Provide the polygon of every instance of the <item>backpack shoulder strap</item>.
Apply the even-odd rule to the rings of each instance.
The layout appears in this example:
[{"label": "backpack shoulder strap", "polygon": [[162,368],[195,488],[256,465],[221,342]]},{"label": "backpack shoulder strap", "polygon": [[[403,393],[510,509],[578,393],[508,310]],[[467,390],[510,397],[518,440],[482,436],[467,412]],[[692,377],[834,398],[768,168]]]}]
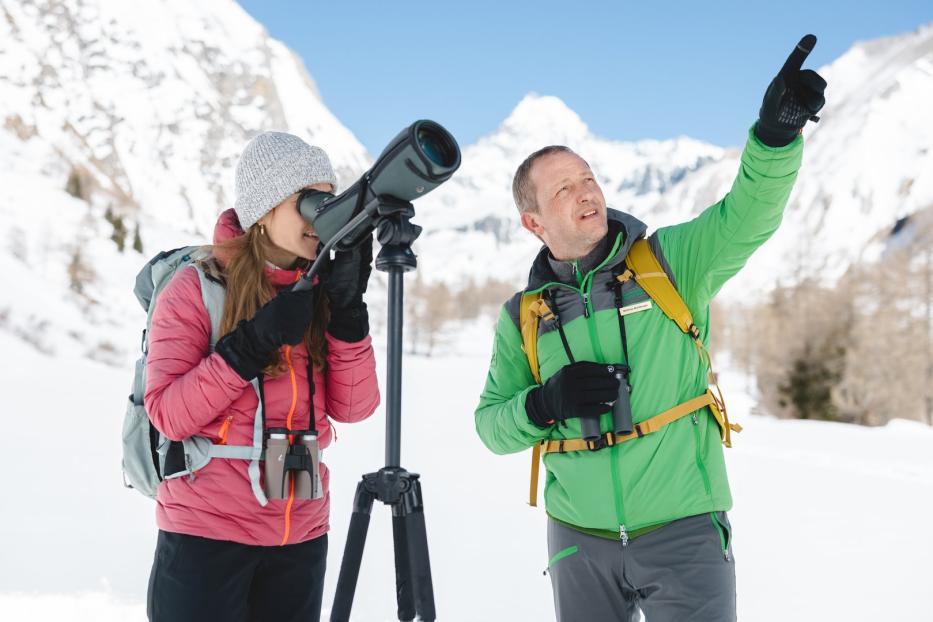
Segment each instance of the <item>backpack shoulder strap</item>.
[{"label": "backpack shoulder strap", "polygon": [[519,311],[520,328],[522,339],[522,346],[527,358],[532,375],[536,383],[540,384],[541,380],[537,354],[537,339],[541,307],[547,308],[544,302],[542,292],[522,294]]},{"label": "backpack shoulder strap", "polygon": [[[636,281],[662,310],[678,327],[682,331],[694,340],[701,362],[705,366],[708,376],[708,383],[715,388],[715,393],[708,388],[707,393],[713,401],[708,405],[720,428],[723,442],[727,447],[731,447],[731,431],[740,432],[742,428],[739,424],[730,423],[716,376],[712,368],[712,363],[710,355],[703,343],[690,311],[653,252],[647,239],[640,239],[633,245],[625,260]],[[619,279],[629,278],[630,275],[624,274]]]},{"label": "backpack shoulder strap", "polygon": [[219,339],[220,325],[223,311],[225,296],[225,288],[218,282],[208,277],[203,266],[198,262],[192,264],[197,271],[199,278],[203,303],[210,319],[211,323],[210,352],[213,352],[217,341]]},{"label": "backpack shoulder strap", "polygon": [[635,242],[625,259],[625,263],[634,275],[636,281],[669,318],[675,323],[682,332],[691,336],[695,340],[699,340],[699,331],[695,325],[692,314],[651,249],[648,240],[643,238]]},{"label": "backpack shoulder strap", "polygon": [[[543,290],[535,293],[524,293],[521,298],[519,312],[520,327],[522,338],[522,346],[527,358],[532,375],[536,383],[541,384],[541,379],[537,353],[537,342],[539,321],[542,316],[548,318],[552,316],[551,310],[547,306],[543,298]],[[541,460],[541,443],[536,443],[532,448],[530,485],[529,492],[529,505],[537,507],[537,494],[540,464]]]}]

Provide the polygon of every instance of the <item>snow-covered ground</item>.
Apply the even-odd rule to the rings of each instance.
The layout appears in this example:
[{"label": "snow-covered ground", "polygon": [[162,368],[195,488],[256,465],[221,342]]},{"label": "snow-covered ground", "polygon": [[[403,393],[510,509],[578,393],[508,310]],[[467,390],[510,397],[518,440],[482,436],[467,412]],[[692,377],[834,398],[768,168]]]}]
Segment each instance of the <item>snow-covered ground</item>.
[{"label": "snow-covered ground", "polygon": [[[879,430],[817,422],[781,421],[749,413],[754,404],[741,376],[724,374],[724,386],[734,417],[745,426],[728,455],[736,505],[731,515],[735,531],[740,619],[764,622],[794,620],[900,621],[929,620],[933,614],[930,566],[933,554],[933,428],[898,420]],[[153,502],[122,487],[119,468],[121,419],[130,372],[77,358],[51,358],[0,331],[0,349],[5,355],[1,401],[6,429],[0,460],[4,486],[0,516],[0,620],[128,621],[145,619],[144,599],[156,534]],[[463,330],[454,356],[405,357],[402,465],[422,475],[431,558],[439,620],[553,620],[549,579],[541,573],[547,563],[544,512],[525,505],[529,454],[495,457],[484,448],[474,433],[472,411],[485,376],[492,325],[487,319]],[[339,440],[324,456],[332,470],[333,513],[325,612],[332,601],[355,484],[362,473],[377,470],[384,462],[384,417],[381,411],[365,423],[339,426]],[[374,511],[354,607],[354,620],[394,620],[394,587],[389,510],[378,505]],[[380,373],[384,375],[384,344],[379,344]]]}]

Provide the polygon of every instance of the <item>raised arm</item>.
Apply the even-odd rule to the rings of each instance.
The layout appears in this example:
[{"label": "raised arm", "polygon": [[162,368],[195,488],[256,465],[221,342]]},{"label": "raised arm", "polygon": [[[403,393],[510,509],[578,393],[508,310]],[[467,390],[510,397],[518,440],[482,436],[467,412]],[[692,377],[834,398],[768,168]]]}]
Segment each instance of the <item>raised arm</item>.
[{"label": "raised arm", "polygon": [[750,129],[737,176],[729,194],[691,221],[658,230],[657,237],[677,281],[679,291],[694,311],[705,307],[726,281],[741,269],[754,251],[770,238],[779,225],[802,159],[803,141],[800,132],[809,120],[818,121],[817,114],[825,102],[823,95],[826,82],[812,70],[801,70],[802,64],[817,41],[813,35],[807,35],[798,43],[768,87],[761,106],[758,122]]}]

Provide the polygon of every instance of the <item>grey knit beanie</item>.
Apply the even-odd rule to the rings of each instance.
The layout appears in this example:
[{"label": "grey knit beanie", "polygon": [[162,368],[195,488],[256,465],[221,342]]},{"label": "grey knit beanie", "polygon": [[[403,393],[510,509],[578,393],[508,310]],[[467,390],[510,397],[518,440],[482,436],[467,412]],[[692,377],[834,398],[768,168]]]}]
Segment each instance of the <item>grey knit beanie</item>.
[{"label": "grey knit beanie", "polygon": [[287,133],[268,131],[255,136],[246,146],[240,158],[235,173],[235,209],[241,227],[245,230],[289,196],[309,185],[322,182],[331,183],[336,193],[337,183],[335,173],[327,155],[321,148],[309,145],[298,137]]}]

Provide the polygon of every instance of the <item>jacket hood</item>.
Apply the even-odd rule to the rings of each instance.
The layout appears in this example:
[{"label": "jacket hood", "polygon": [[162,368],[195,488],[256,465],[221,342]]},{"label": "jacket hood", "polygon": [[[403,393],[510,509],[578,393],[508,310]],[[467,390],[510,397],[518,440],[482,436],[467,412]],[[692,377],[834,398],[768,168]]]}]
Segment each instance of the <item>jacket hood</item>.
[{"label": "jacket hood", "polygon": [[[635,242],[645,236],[647,231],[647,225],[638,219],[631,215],[608,207],[607,211],[608,231],[607,235],[611,240],[610,248],[617,247],[616,241],[620,238],[617,251],[608,262],[603,265],[602,269],[610,269],[622,262]],[[529,276],[527,291],[536,290],[551,282],[558,280],[549,262],[549,249],[543,245],[532,265]]]},{"label": "jacket hood", "polygon": [[219,216],[214,228],[213,239],[213,244],[219,244],[246,234],[240,225],[238,218],[234,209],[230,208],[222,212]]},{"label": "jacket hood", "polygon": [[[220,214],[214,228],[213,241],[214,246],[213,255],[221,265],[225,265],[231,258],[230,252],[217,246],[232,239],[245,235],[234,209],[230,208]],[[302,272],[302,268],[288,269],[279,268],[268,264],[265,270],[266,275],[275,286],[282,286],[294,283],[300,279]],[[313,281],[317,283],[317,275]]]}]

